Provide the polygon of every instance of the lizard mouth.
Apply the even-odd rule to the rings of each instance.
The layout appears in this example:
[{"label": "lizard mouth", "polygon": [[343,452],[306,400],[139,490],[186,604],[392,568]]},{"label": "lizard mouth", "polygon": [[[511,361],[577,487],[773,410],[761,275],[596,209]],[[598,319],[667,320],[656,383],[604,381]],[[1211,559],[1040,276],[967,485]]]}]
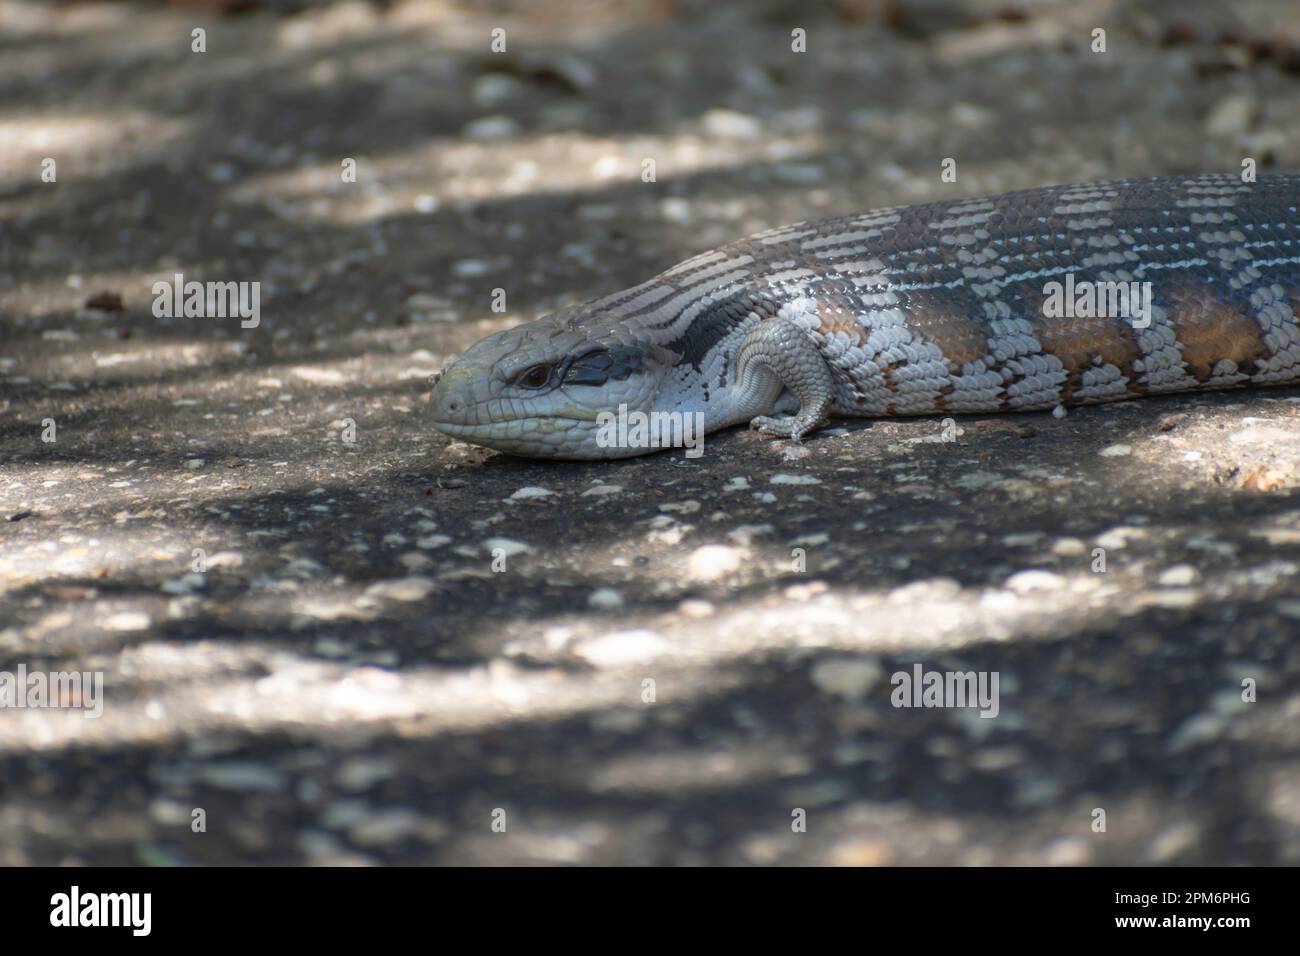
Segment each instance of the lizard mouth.
[{"label": "lizard mouth", "polygon": [[560,430],[571,430],[575,424],[594,421],[594,416],[590,419],[576,416],[559,415],[527,416],[474,423],[433,420],[432,425],[447,434],[472,437],[477,436],[487,437],[494,434],[511,435],[524,431],[545,432]]},{"label": "lizard mouth", "polygon": [[578,440],[595,421],[595,412],[588,416],[561,414],[527,415],[475,422],[434,420],[432,426],[451,437],[496,447],[503,443],[512,443],[522,441],[538,441],[555,448],[561,439]]},{"label": "lizard mouth", "polygon": [[594,443],[595,430],[588,419],[563,416],[528,416],[513,419],[475,424],[433,422],[434,427],[451,438],[490,448],[497,451],[534,458],[563,459],[589,459],[603,457]]},{"label": "lizard mouth", "polygon": [[[553,411],[549,410],[544,413],[522,414],[506,414],[493,417],[490,409],[478,408],[452,419],[446,417],[434,418],[432,422],[434,426],[444,430],[456,429],[464,432],[487,431],[507,426],[527,427],[546,429],[549,423],[564,422],[581,422],[596,423],[599,411],[578,406],[567,405]],[[485,411],[487,418],[479,418]]]}]

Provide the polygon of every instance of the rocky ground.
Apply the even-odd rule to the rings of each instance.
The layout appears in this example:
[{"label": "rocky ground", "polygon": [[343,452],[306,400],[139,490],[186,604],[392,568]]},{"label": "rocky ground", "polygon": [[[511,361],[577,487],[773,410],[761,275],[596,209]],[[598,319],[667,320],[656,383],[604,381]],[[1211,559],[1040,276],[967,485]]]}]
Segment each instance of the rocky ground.
[{"label": "rocky ground", "polygon": [[[0,710],[0,863],[592,863],[1083,864],[1300,863],[1300,397],[1293,391],[1160,399],[1052,415],[845,423],[798,448],[737,432],[711,437],[700,460],[669,454],[606,464],[532,463],[449,442],[426,426],[429,375],[480,334],[635,283],[686,256],[754,230],[837,212],[1072,180],[1300,164],[1300,28],[1287,4],[848,0],[835,4],[674,2],[262,4],[237,17],[206,3],[52,5],[0,0],[0,672],[102,671],[102,717],[69,708]],[[260,281],[261,323],[154,316],[154,281]],[[999,712],[892,707],[892,675],[913,669],[997,673]],[[806,29],[807,53],[791,52],[792,29]],[[957,159],[956,183],[938,177],[946,157]]]}]

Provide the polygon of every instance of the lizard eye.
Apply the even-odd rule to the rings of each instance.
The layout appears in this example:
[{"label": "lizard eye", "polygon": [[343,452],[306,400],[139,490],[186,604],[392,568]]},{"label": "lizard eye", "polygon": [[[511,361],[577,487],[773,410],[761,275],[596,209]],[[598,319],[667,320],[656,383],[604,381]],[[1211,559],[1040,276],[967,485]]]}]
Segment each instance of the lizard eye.
[{"label": "lizard eye", "polygon": [[545,364],[539,364],[526,369],[516,380],[516,384],[526,388],[535,389],[544,387],[550,381],[552,366]]}]

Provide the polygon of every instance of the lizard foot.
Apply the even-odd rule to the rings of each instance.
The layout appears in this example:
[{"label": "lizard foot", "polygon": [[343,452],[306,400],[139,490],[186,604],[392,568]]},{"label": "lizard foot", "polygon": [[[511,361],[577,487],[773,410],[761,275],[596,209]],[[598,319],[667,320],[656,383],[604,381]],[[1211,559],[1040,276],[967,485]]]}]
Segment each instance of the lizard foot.
[{"label": "lizard foot", "polygon": [[761,436],[771,438],[788,438],[800,444],[804,436],[815,430],[822,423],[812,417],[793,415],[779,417],[767,416],[758,416],[750,421],[750,428],[758,432]]}]

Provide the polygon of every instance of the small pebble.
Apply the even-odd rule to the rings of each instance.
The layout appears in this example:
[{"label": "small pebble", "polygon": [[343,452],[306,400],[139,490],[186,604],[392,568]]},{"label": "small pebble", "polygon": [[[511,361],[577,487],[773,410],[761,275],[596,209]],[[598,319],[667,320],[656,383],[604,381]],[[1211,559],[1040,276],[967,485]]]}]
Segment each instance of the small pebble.
[{"label": "small pebble", "polygon": [[649,630],[642,629],[629,631],[616,632],[583,641],[574,646],[574,654],[599,668],[610,668],[647,663],[663,655],[669,648],[668,643],[658,634]]},{"label": "small pebble", "polygon": [[794,485],[817,485],[821,484],[821,480],[811,475],[797,475],[780,473],[782,474],[773,474],[769,480],[771,484]]},{"label": "small pebble", "polygon": [[517,540],[504,537],[494,537],[483,542],[484,548],[495,556],[495,552],[500,551],[506,558],[531,551],[531,547],[527,544]]},{"label": "small pebble", "polygon": [[624,600],[620,593],[614,589],[605,587],[594,590],[588,597],[588,605],[594,609],[603,610],[615,610],[624,607]]},{"label": "small pebble", "polygon": [[1161,586],[1170,587],[1185,587],[1196,583],[1201,576],[1195,567],[1184,564],[1169,567],[1159,575],[1158,582]]},{"label": "small pebble", "polygon": [[716,108],[707,111],[702,118],[702,124],[706,133],[712,136],[737,139],[757,139],[763,134],[762,123],[754,117],[729,109]]},{"label": "small pebble", "polygon": [[507,116],[499,115],[494,115],[481,118],[470,123],[463,128],[462,135],[469,139],[484,141],[497,141],[511,138],[522,132],[519,124],[513,119]]},{"label": "small pebble", "polygon": [[723,545],[707,545],[695,550],[688,560],[689,573],[692,578],[699,581],[716,581],[737,571],[742,565],[742,554],[738,549]]},{"label": "small pebble", "polygon": [[434,583],[430,578],[418,576],[409,577],[377,582],[367,587],[365,592],[368,596],[402,602],[422,601],[433,589]]},{"label": "small pebble", "polygon": [[511,501],[519,501],[537,499],[551,496],[556,493],[546,488],[535,486],[527,486],[517,490],[506,500]]},{"label": "small pebble", "polygon": [[278,792],[284,788],[284,776],[276,769],[266,765],[250,763],[217,763],[204,766],[199,773],[200,780],[219,789],[237,792]]},{"label": "small pebble", "polygon": [[1005,588],[1022,595],[1037,591],[1059,590],[1065,587],[1067,581],[1063,576],[1043,570],[1032,569],[1015,573],[1005,581]]},{"label": "small pebble", "polygon": [[883,676],[883,669],[877,660],[870,658],[833,658],[816,662],[811,672],[811,679],[814,685],[824,693],[853,701],[861,701]]}]

